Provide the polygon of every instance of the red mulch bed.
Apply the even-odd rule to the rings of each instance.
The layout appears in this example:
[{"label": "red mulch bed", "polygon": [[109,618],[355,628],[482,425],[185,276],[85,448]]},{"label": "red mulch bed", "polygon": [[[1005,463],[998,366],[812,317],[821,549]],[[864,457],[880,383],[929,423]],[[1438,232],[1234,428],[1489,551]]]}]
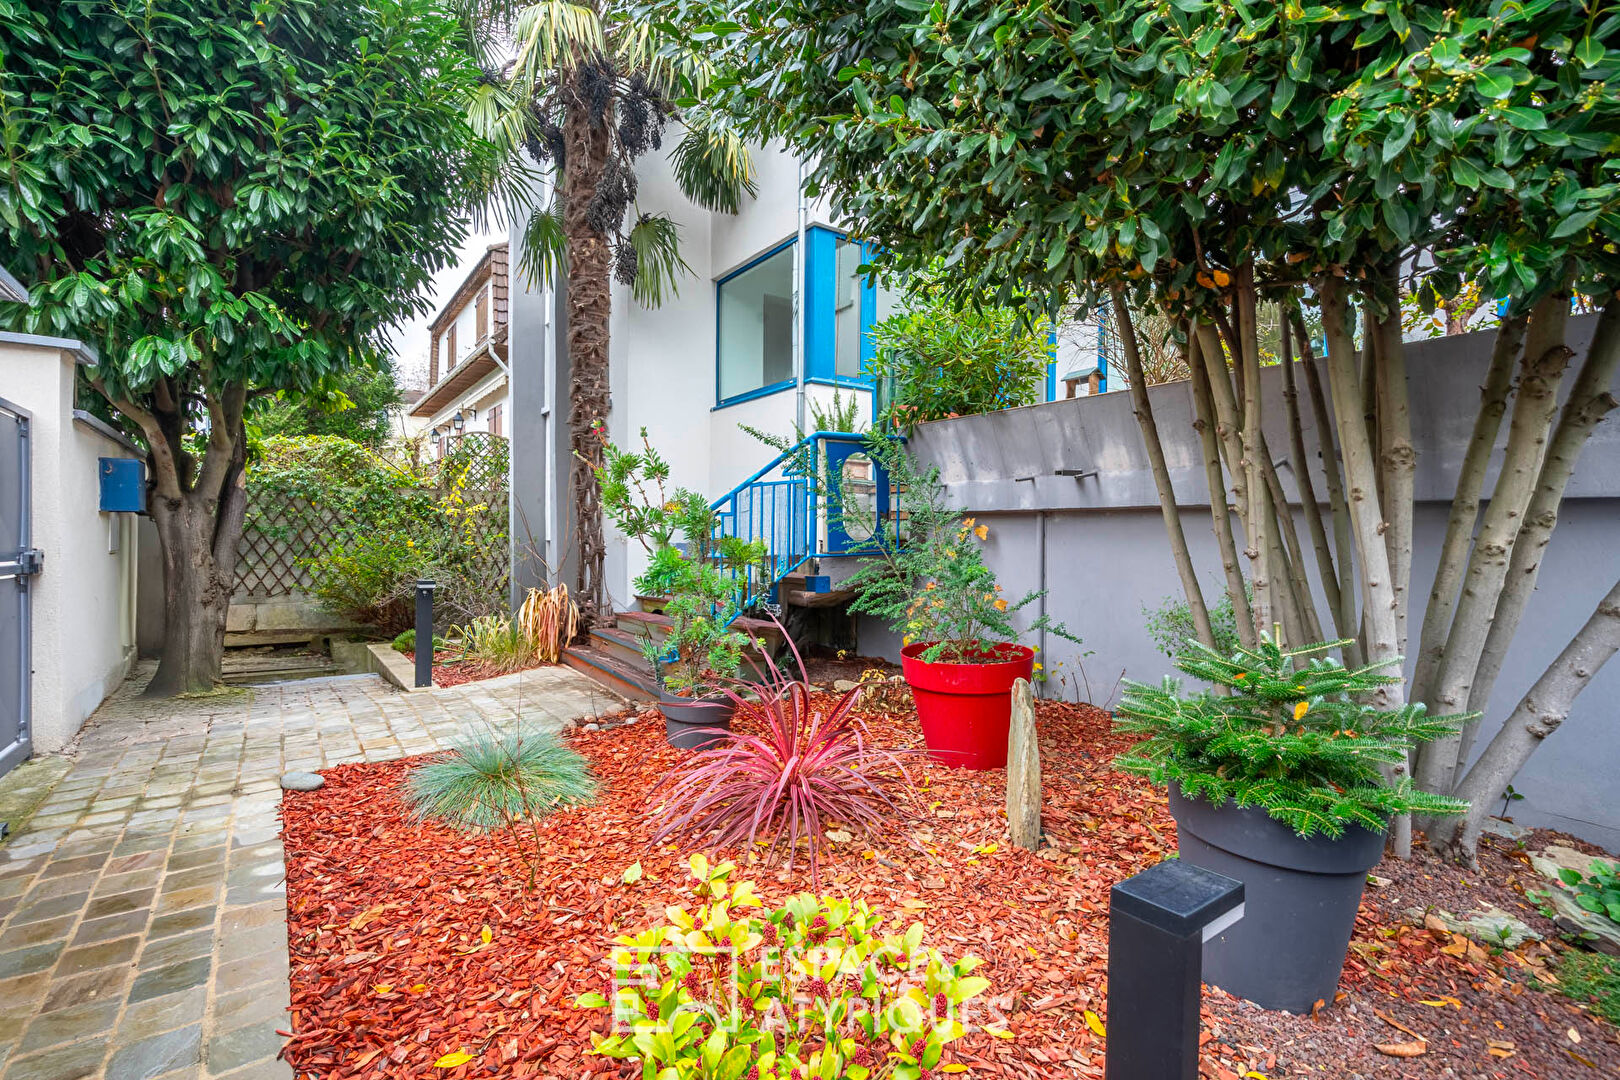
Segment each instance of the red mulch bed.
[{"label": "red mulch bed", "polygon": [[[544,666],[538,662],[519,668],[505,669],[484,662],[463,658],[457,652],[442,650],[435,653],[432,671],[432,682],[437,687],[446,688]],[[416,655],[412,652],[404,654],[414,664]]]},{"label": "red mulch bed", "polygon": [[[525,896],[526,842],[500,835],[474,838],[408,820],[398,790],[411,762],[335,766],[320,792],[287,794],[283,804],[292,967],[291,1061],[299,1077],[549,1077],[566,1080],[628,1076],[619,1062],[588,1056],[590,1030],[606,1028],[601,1010],[574,1010],[572,998],[603,980],[608,939],[659,920],[665,904],[690,901],[685,846],[647,850],[646,792],[688,755],[666,746],[659,723],[643,721],[569,736],[605,785],[596,804],[556,814],[542,826],[547,846],[537,894]],[[1004,773],[972,773],[919,763],[912,822],[891,824],[880,837],[837,845],[823,868],[823,893],[863,897],[897,927],[921,919],[943,952],[983,956],[994,1004],[1009,1016],[1014,1041],[977,1033],[952,1044],[952,1057],[980,1075],[1050,1079],[1102,1075],[1104,1040],[1086,1027],[1086,1009],[1105,1015],[1108,887],[1174,851],[1174,828],[1161,793],[1106,764],[1122,745],[1106,714],[1089,706],[1039,704],[1048,846],[1037,854],[1012,848],[1004,841]],[[1424,878],[1451,880],[1452,871],[1421,862],[1367,895],[1338,1001],[1311,1018],[1264,1012],[1212,990],[1206,997],[1202,1074],[1222,1080],[1246,1076],[1552,1077],[1614,1075],[1620,1063],[1616,1032],[1563,999],[1527,988],[1527,973],[1543,970],[1544,946],[1498,956],[1457,950],[1448,934],[1400,925]],[[770,905],[808,887],[808,874],[755,865],[744,869]],[[913,719],[871,719],[878,740],[891,748],[921,745]],[[1372,1047],[1413,1040],[1378,1014],[1427,1037],[1427,1054],[1411,1059],[1386,1057]],[[471,1063],[446,1070],[432,1067],[441,1056],[460,1049],[474,1055]],[[639,860],[646,874],[632,886],[622,883],[624,869]],[[1512,1042],[1511,1057],[1491,1057],[1486,1041]]]}]

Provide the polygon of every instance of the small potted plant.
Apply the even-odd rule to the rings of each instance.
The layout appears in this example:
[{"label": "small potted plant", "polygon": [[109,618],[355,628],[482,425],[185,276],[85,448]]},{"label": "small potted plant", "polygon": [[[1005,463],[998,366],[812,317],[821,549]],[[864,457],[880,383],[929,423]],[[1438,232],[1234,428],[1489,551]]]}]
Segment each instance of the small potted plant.
[{"label": "small potted plant", "polygon": [[1456,732],[1467,716],[1430,717],[1420,703],[1382,709],[1375,701],[1380,688],[1400,683],[1397,660],[1350,670],[1326,654],[1346,641],[1289,650],[1264,635],[1254,649],[1237,647],[1229,657],[1190,640],[1175,667],[1223,691],[1186,692],[1173,676],[1157,686],[1129,681],[1117,712],[1119,729],[1146,737],[1113,764],[1169,788],[1170,807],[1177,823],[1181,859],[1245,882],[1245,916],[1204,947],[1204,980],[1267,1008],[1306,1012],[1319,1000],[1332,1002],[1367,873],[1382,857],[1386,824],[1395,814],[1460,814],[1467,803],[1413,789],[1408,778],[1392,784],[1381,770],[1405,762],[1414,745]]},{"label": "small potted plant", "polygon": [[[596,469],[604,512],[621,533],[638,541],[650,556],[649,570],[636,580],[638,588],[656,579],[664,615],[671,621],[662,637],[644,636],[641,649],[658,679],[661,711],[666,718],[666,735],[673,746],[699,750],[725,737],[735,708],[719,686],[738,677],[746,649],[759,644],[731,627],[753,576],[767,556],[764,542],[716,535],[716,516],[703,496],[685,489],[666,490],[670,469],[641,430],[642,451],[635,454],[613,445],[597,425],[604,449],[604,463]],[[675,542],[680,535],[685,550]]]},{"label": "small potted plant", "polygon": [[1021,632],[1013,617],[1044,594],[1032,591],[1014,602],[1006,599],[993,571],[985,564],[981,544],[989,536],[989,526],[947,508],[936,470],[919,471],[898,442],[871,440],[872,452],[884,465],[900,493],[901,513],[891,522],[879,522],[872,539],[856,550],[869,560],[847,583],[857,594],[849,610],[880,617],[902,636],[902,672],[913,693],[919,722],[931,755],[943,764],[978,770],[1004,767],[1007,760],[1012,688],[1017,679],[1032,679],[1035,652],[1016,640],[1024,633],[1041,630],[1078,642],[1062,625],[1040,615]]}]

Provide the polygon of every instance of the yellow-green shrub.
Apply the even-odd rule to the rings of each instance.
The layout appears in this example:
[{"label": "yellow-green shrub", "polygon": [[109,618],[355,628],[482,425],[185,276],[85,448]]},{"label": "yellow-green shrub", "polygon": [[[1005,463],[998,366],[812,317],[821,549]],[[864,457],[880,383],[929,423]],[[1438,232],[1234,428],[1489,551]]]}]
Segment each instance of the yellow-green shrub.
[{"label": "yellow-green shrub", "polygon": [[964,1065],[944,1063],[947,1044],[966,1033],[957,1008],[987,990],[988,980],[970,973],[983,962],[970,956],[949,963],[937,949],[923,947],[924,927],[918,922],[901,934],[882,935],[880,918],[864,902],[798,894],[776,910],[764,910],[752,883],[730,884],[734,863],[711,866],[701,854],[690,859],[700,903],[694,912],[678,905],[666,908],[667,923],[616,940],[611,992],[581,994],[578,1007],[613,1009],[614,1033],[592,1035],[595,1054],[641,1062],[643,1080],[834,1080],[925,1080],[937,1074],[964,1071]]}]

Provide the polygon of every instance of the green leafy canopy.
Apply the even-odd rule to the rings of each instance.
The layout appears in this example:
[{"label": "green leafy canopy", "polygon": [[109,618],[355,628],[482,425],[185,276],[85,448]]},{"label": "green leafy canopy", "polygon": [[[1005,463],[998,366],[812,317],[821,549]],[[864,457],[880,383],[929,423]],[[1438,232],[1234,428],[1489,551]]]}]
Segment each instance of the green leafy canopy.
[{"label": "green leafy canopy", "polygon": [[0,3],[0,169],[0,259],[31,286],[32,307],[0,306],[0,315],[21,329],[86,339],[101,353],[93,375],[111,398],[139,403],[164,379],[163,396],[231,385],[303,390],[360,359],[377,361],[387,325],[424,309],[422,286],[457,253],[473,176],[494,161],[463,120],[464,103],[479,76],[459,47],[461,28],[434,0],[384,0],[360,5],[307,0],[162,0],[6,0]]}]

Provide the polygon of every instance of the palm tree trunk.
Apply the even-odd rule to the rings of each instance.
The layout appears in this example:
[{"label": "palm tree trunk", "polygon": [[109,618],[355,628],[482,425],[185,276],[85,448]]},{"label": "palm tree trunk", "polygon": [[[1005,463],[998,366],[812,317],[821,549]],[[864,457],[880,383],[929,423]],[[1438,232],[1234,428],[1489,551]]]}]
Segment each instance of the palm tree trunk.
[{"label": "palm tree trunk", "polygon": [[612,250],[609,241],[589,224],[586,211],[607,164],[610,141],[608,129],[582,109],[569,109],[563,127],[567,163],[562,175],[563,225],[567,241],[567,346],[571,371],[569,417],[572,458],[569,487],[574,501],[579,553],[576,587],[581,632],[611,612],[604,577],[605,544],[600,493],[594,471],[602,462],[602,443],[595,426],[606,423],[611,406],[609,367]]}]

